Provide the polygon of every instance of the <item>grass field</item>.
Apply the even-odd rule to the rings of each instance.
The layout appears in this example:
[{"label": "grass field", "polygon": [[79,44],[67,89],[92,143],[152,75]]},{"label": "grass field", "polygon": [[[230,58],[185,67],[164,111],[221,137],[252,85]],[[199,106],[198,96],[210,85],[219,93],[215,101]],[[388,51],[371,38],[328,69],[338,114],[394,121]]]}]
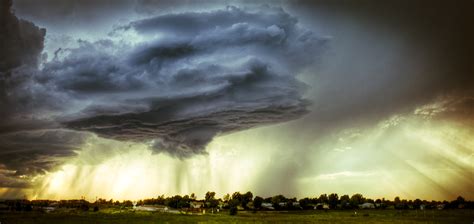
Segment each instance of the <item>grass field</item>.
[{"label": "grass field", "polygon": [[35,223],[70,223],[74,224],[105,223],[115,223],[119,224],[126,223],[134,224],[147,223],[403,223],[407,224],[412,223],[425,223],[470,224],[474,223],[474,210],[438,210],[416,211],[378,210],[358,210],[356,215],[354,211],[311,211],[289,212],[259,212],[255,213],[247,212],[241,212],[235,216],[231,216],[226,213],[202,215],[187,215],[145,212],[126,212],[118,213],[100,212],[96,213],[90,212],[68,214],[64,213],[0,213],[0,224],[11,224],[20,223],[24,224]]}]

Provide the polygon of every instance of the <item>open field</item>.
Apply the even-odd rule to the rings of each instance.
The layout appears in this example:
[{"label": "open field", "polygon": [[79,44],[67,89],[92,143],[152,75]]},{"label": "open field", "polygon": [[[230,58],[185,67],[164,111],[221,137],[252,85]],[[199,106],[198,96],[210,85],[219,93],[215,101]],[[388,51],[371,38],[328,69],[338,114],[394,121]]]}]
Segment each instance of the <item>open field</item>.
[{"label": "open field", "polygon": [[91,212],[69,213],[0,213],[0,220],[1,224],[11,224],[20,223],[24,224],[35,223],[75,223],[79,224],[100,223],[128,223],[132,224],[149,223],[402,223],[406,224],[413,223],[427,223],[472,224],[474,221],[474,210],[468,209],[464,210],[427,210],[423,211],[409,210],[365,210],[349,211],[308,211],[286,212],[241,212],[235,216],[230,216],[226,211],[218,214],[196,215],[187,215],[145,212],[129,212],[113,213],[105,211],[95,213]]}]

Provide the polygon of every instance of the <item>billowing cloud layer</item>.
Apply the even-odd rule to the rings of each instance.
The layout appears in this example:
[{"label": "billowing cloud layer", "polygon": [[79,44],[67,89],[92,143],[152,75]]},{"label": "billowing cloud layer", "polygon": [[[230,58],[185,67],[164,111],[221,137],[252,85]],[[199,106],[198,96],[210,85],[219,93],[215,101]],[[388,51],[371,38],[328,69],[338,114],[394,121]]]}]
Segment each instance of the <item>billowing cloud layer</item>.
[{"label": "billowing cloud layer", "polygon": [[40,174],[59,164],[63,159],[74,155],[92,134],[121,141],[146,142],[157,152],[165,152],[175,157],[184,158],[205,153],[205,147],[215,136],[260,126],[297,119],[306,113],[308,103],[302,96],[306,85],[296,79],[296,75],[308,68],[320,53],[326,40],[299,26],[297,19],[279,8],[263,7],[251,10],[234,7],[205,12],[185,12],[177,14],[166,14],[116,27],[104,40],[92,41],[78,40],[77,47],[64,46],[50,55],[41,55],[46,30],[37,27],[32,23],[20,20],[11,12],[11,2],[7,1],[2,6],[1,42],[3,50],[1,56],[1,113],[7,120],[0,125],[1,179],[10,186],[20,187],[28,185],[27,181],[12,183],[12,178]]},{"label": "billowing cloud layer", "polygon": [[87,106],[78,114],[73,114],[63,122],[68,128],[96,133],[100,136],[121,140],[142,141],[154,140],[154,148],[158,151],[164,151],[179,157],[186,157],[201,153],[214,136],[266,124],[271,124],[298,118],[306,112],[306,102],[301,98],[305,85],[294,77],[313,62],[320,51],[325,40],[298,26],[296,19],[279,8],[262,8],[253,12],[233,7],[227,9],[208,12],[169,14],[134,22],[127,26],[118,28],[111,34],[116,38],[121,38],[132,32],[138,37],[131,43],[103,40],[92,43],[81,42],[79,48],[69,49],[57,53],[65,55],[45,65],[40,81],[55,86],[58,91],[69,92],[73,98],[88,100]]}]

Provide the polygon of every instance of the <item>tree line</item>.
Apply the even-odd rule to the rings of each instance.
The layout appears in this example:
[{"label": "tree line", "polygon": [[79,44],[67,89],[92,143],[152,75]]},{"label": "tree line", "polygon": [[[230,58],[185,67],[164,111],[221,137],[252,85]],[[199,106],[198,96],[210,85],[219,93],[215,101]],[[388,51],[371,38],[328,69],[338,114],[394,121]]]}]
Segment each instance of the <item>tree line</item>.
[{"label": "tree line", "polygon": [[340,196],[336,193],[328,194],[322,194],[317,197],[308,197],[297,199],[296,197],[288,198],[283,195],[277,195],[270,197],[255,196],[250,191],[245,193],[235,192],[232,194],[226,194],[221,198],[217,198],[215,192],[210,191],[205,194],[203,199],[198,199],[194,193],[189,195],[176,195],[167,197],[163,195],[154,198],[144,199],[132,202],[131,200],[118,201],[112,199],[108,200],[100,198],[93,202],[86,201],[84,198],[80,200],[62,200],[58,201],[48,200],[7,200],[0,203],[4,205],[3,208],[7,208],[14,211],[31,211],[33,207],[43,207],[52,206],[70,208],[75,208],[87,211],[92,207],[95,212],[101,207],[112,207],[131,208],[134,206],[152,206],[161,205],[176,209],[190,208],[194,202],[201,202],[204,208],[215,209],[213,208],[229,209],[231,213],[235,213],[239,210],[251,210],[255,211],[268,209],[277,210],[298,210],[321,209],[360,209],[363,204],[368,203],[374,206],[369,208],[384,209],[390,208],[397,209],[437,209],[474,208],[474,202],[466,200],[460,196],[451,201],[431,201],[419,199],[412,200],[402,199],[396,196],[392,201],[384,198],[378,199],[365,198],[362,194],[357,193],[350,196],[346,194]]}]

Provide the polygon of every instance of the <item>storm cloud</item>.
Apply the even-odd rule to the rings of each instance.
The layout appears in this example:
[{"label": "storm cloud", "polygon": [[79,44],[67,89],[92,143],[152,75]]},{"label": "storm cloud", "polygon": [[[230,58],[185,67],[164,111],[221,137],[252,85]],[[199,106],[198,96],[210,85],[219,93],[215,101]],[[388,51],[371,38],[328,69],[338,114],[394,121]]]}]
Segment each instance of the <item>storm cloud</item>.
[{"label": "storm cloud", "polygon": [[174,14],[164,14],[113,28],[108,37],[96,41],[78,40],[75,47],[65,46],[56,50],[53,55],[41,55],[46,30],[36,27],[33,23],[20,20],[11,12],[11,1],[1,9],[5,19],[2,29],[8,29],[2,37],[2,42],[8,50],[2,53],[2,114],[10,119],[2,124],[0,131],[2,178],[11,187],[26,187],[30,183],[26,180],[11,182],[17,177],[32,176],[51,170],[65,159],[75,155],[93,134],[102,137],[121,141],[146,142],[156,152],[164,152],[177,158],[188,158],[198,154],[205,154],[205,147],[215,136],[296,119],[307,113],[308,101],[302,97],[307,86],[295,77],[310,67],[324,49],[327,40],[300,26],[297,19],[281,9],[267,6],[251,9],[232,7],[206,12],[185,12]]},{"label": "storm cloud", "polygon": [[62,58],[45,64],[40,81],[53,86],[59,91],[68,92],[72,98],[87,100],[87,105],[81,112],[64,118],[62,122],[67,128],[95,133],[103,137],[131,141],[149,141],[157,152],[163,151],[181,158],[204,153],[205,146],[217,135],[295,119],[306,113],[307,102],[301,97],[306,85],[296,79],[296,75],[316,60],[327,40],[299,26],[296,19],[279,8],[263,7],[257,10],[249,11],[235,7],[229,7],[222,10],[196,13],[192,12],[157,16],[153,18],[133,22],[126,26],[117,28],[111,34],[115,38],[125,36],[131,31],[144,40],[128,44],[124,41],[102,40],[95,42],[81,41],[78,48],[64,50]]}]

